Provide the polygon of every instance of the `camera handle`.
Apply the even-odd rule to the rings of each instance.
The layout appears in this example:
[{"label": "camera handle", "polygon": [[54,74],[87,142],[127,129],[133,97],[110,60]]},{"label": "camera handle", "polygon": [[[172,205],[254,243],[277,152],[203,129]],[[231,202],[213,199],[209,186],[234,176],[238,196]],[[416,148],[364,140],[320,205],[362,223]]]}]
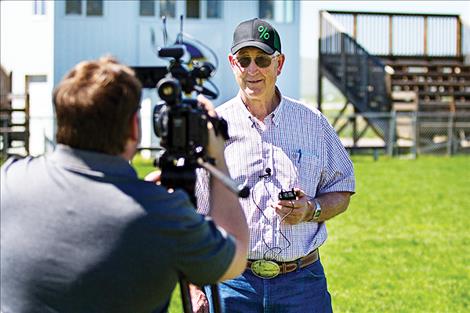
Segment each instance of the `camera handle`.
[{"label": "camera handle", "polygon": [[[197,161],[198,165],[207,170],[212,175],[225,185],[228,189],[237,195],[242,198],[247,198],[249,195],[249,188],[243,185],[239,185],[232,179],[223,173],[210,163],[205,161],[201,158],[198,158]],[[180,285],[183,302],[183,309],[185,313],[192,312],[192,306],[190,300],[189,287],[188,283],[185,279],[180,276]],[[213,305],[214,313],[221,313],[220,297],[217,284],[210,285]]]},{"label": "camera handle", "polygon": [[222,182],[227,188],[241,198],[247,198],[249,195],[249,188],[242,184],[238,185],[234,180],[227,176],[210,163],[205,161],[201,158],[197,158],[197,163],[202,167],[208,171],[216,178]]}]

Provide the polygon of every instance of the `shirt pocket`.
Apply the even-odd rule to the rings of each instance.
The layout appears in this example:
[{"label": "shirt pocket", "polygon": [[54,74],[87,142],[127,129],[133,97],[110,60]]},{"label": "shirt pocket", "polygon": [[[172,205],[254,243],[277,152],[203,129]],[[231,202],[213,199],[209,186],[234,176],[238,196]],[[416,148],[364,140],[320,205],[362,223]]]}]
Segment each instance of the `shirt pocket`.
[{"label": "shirt pocket", "polygon": [[314,155],[307,152],[294,152],[297,162],[298,185],[308,196],[315,197],[321,174],[321,166],[319,158]]}]

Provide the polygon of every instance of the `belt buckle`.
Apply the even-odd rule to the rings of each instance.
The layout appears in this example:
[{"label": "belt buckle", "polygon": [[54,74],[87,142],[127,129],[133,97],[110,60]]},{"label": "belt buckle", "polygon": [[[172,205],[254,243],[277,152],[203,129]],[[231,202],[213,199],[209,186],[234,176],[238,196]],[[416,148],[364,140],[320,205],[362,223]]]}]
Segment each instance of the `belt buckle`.
[{"label": "belt buckle", "polygon": [[251,270],[253,274],[261,278],[266,279],[270,279],[276,277],[280,272],[280,268],[278,264],[273,261],[265,260],[257,260],[251,263]]}]

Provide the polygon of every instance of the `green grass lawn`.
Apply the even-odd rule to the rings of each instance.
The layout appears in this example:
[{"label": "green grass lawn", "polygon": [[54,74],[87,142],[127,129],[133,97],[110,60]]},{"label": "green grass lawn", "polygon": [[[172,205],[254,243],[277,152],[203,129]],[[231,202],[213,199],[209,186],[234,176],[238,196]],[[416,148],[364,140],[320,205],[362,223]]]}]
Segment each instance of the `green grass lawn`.
[{"label": "green grass lawn", "polygon": [[[320,249],[333,301],[334,312],[405,312],[447,312],[451,313],[470,312],[470,156],[444,157],[423,156],[415,160],[392,159],[384,157],[375,163],[370,156],[353,157],[357,180],[357,193],[353,196],[348,211],[328,222],[329,237],[325,245]],[[141,177],[152,169],[151,163],[138,159],[134,163]],[[181,312],[179,293],[173,296],[170,313]]]}]

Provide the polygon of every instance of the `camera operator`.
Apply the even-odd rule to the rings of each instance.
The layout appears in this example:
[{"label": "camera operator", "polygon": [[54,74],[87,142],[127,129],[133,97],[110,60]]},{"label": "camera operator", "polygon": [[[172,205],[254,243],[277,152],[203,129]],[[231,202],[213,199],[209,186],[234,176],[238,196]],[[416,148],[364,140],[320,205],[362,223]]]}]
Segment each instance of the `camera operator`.
[{"label": "camera operator", "polygon": [[[245,268],[248,237],[248,228],[237,197],[216,180],[211,181],[211,218],[206,218],[196,212],[187,194],[178,189],[171,194],[163,187],[139,179],[129,162],[135,154],[140,135],[138,112],[142,86],[132,71],[109,56],[95,61],[88,61],[78,64],[67,74],[54,91],[53,100],[57,116],[57,147],[53,153],[41,157],[9,160],[1,167],[1,307],[2,313],[41,312],[165,312],[179,273],[192,282],[198,284],[211,284],[238,276]],[[217,168],[228,175],[223,152],[224,140],[210,131],[209,154],[216,159]],[[207,108],[213,111],[208,101],[202,100]]]}]

